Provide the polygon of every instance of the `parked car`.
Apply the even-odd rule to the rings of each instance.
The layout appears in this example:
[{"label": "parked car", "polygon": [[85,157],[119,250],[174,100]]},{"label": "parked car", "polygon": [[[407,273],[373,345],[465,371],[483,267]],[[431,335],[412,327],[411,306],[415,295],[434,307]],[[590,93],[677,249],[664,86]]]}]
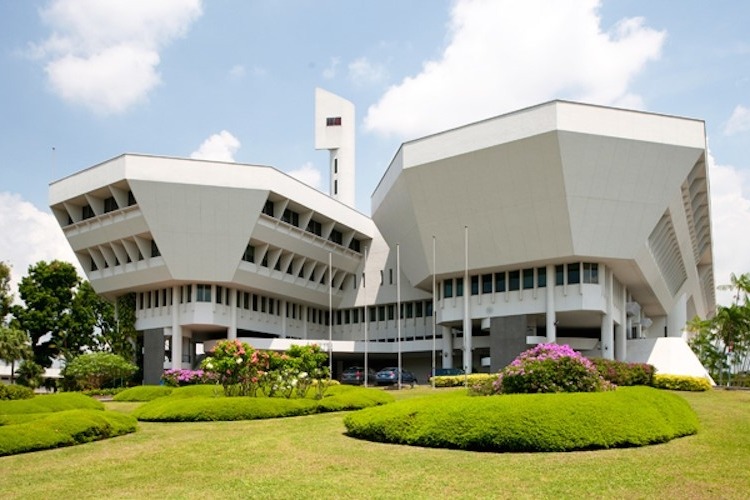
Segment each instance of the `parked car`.
[{"label": "parked car", "polygon": [[459,368],[436,368],[434,372],[434,376],[457,376],[464,375],[464,370]]},{"label": "parked car", "polygon": [[[376,380],[378,385],[391,385],[398,384],[399,380],[399,372],[397,367],[386,367],[376,373]],[[401,374],[401,383],[413,386],[418,383],[417,378],[410,372],[402,369]]]},{"label": "parked car", "polygon": [[[340,379],[341,384],[362,385],[365,381],[365,371],[364,367],[358,366],[352,366],[342,372]],[[367,371],[368,375],[367,380],[367,384],[374,384],[376,380],[376,371],[370,368]]]}]

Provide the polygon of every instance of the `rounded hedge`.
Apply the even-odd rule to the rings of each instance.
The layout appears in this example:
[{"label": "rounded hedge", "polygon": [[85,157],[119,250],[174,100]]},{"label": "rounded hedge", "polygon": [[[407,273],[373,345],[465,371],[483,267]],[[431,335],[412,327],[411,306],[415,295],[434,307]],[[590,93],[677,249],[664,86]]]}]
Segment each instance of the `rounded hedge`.
[{"label": "rounded hedge", "polygon": [[144,402],[151,401],[157,398],[167,396],[171,394],[173,390],[173,387],[152,385],[150,386],[140,386],[132,387],[120,392],[113,397],[113,401],[122,402]]},{"label": "rounded hedge", "polygon": [[10,400],[29,399],[34,397],[34,391],[30,388],[25,386],[17,385],[7,385],[0,383],[0,400]]},{"label": "rounded hedge", "polygon": [[382,407],[366,409],[349,415],[344,420],[348,435],[373,441],[420,446],[496,452],[554,452],[638,446],[665,442],[678,437],[696,433],[698,428],[697,417],[685,400],[676,395],[647,387],[627,387],[608,392],[576,393],[523,394],[479,397],[471,397],[462,392],[458,392],[402,401]]},{"label": "rounded hedge", "polygon": [[88,396],[78,393],[73,392],[69,393],[61,393],[46,395],[39,395],[31,399],[0,401],[0,415],[25,414],[56,412],[75,409],[86,409],[103,410],[104,407],[102,403]]},{"label": "rounded hedge", "polygon": [[219,387],[218,395],[214,390],[215,386],[188,386],[174,390],[171,395],[155,399],[134,410],[133,414],[138,420],[168,422],[203,421],[226,421],[263,419],[304,415],[323,412],[359,409],[392,402],[394,397],[379,390],[346,386],[334,386],[329,388],[324,399],[316,400],[309,397],[304,399],[295,399],[259,397],[225,397]]}]

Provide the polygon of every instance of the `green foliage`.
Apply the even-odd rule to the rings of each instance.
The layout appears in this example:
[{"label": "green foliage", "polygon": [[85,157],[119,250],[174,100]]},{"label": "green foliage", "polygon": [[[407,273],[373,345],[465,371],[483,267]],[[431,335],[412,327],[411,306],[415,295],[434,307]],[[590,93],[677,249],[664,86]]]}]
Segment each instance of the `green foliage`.
[{"label": "green foliage", "polygon": [[685,400],[675,395],[646,387],[626,387],[613,391],[593,393],[520,394],[481,398],[473,398],[461,393],[442,394],[397,402],[386,406],[366,409],[346,416],[344,422],[349,435],[373,441],[421,446],[497,452],[534,452],[567,451],[637,446],[666,442],[674,438],[696,433],[698,428],[697,417]]},{"label": "green foliage", "polygon": [[32,360],[23,360],[17,370],[17,382],[22,385],[35,389],[43,385],[44,368]]},{"label": "green foliage", "polygon": [[13,326],[5,326],[2,322],[3,320],[0,316],[0,361],[4,361],[11,366],[10,380],[11,384],[14,382],[15,374],[15,361],[24,360],[31,358],[33,354],[28,335],[23,331]]},{"label": "green foliage", "polygon": [[102,403],[92,398],[79,393],[58,393],[60,394],[40,395],[30,399],[7,401],[0,401],[0,415],[27,414],[57,412],[75,409],[84,409],[103,410],[104,407]]},{"label": "green foliage", "polygon": [[640,385],[651,386],[655,370],[655,366],[644,363],[628,363],[620,361],[598,358],[594,358],[590,360],[604,379],[618,386],[625,386]]},{"label": "green foliage", "polygon": [[102,352],[95,352],[78,356],[67,364],[63,370],[64,376],[74,379],[77,386],[84,390],[99,389],[118,380],[122,381],[132,375],[138,369],[135,365],[127,361],[120,356],[112,353]]},{"label": "green foliage", "polygon": [[116,436],[136,431],[136,420],[131,416],[115,412],[87,409],[72,409],[49,414],[35,418],[13,425],[0,426],[0,456],[72,445]]},{"label": "green foliage", "polygon": [[197,385],[174,389],[171,395],[155,399],[136,409],[132,414],[140,420],[147,421],[182,422],[187,421],[225,421],[262,419],[304,415],[322,412],[339,411],[364,408],[393,401],[392,396],[380,390],[357,387],[343,386],[332,387],[327,395],[321,400],[315,399],[315,394],[310,394],[308,398],[260,397],[226,397],[220,392],[213,392],[216,386],[201,386]]},{"label": "green foliage", "polygon": [[435,387],[456,387],[463,386],[467,380],[470,387],[477,384],[483,383],[488,380],[493,381],[497,379],[497,374],[477,373],[471,373],[473,374],[463,375],[435,376],[430,378],[430,384],[434,381]]},{"label": "green foliage", "polygon": [[27,387],[18,385],[10,385],[0,384],[0,400],[10,400],[29,399],[34,397],[34,393],[33,390]]},{"label": "green foliage", "polygon": [[0,324],[4,324],[6,316],[10,313],[13,297],[10,287],[11,269],[5,262],[0,261]]},{"label": "green foliage", "polygon": [[653,379],[653,386],[660,389],[664,389],[682,391],[706,391],[712,389],[710,382],[706,378],[693,376],[671,375],[656,374]]},{"label": "green foliage", "polygon": [[151,401],[157,398],[167,396],[173,392],[172,387],[162,386],[135,386],[120,392],[113,397],[113,401],[124,402],[142,402]]}]

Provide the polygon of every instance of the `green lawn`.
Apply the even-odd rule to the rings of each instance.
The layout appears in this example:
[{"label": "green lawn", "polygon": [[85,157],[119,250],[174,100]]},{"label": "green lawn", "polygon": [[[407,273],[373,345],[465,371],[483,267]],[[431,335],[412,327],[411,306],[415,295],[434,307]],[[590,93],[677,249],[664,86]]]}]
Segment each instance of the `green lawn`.
[{"label": "green lawn", "polygon": [[[0,490],[5,498],[342,498],[542,498],[748,498],[750,475],[750,391],[711,391],[703,393],[680,393],[695,409],[702,423],[699,434],[656,446],[589,452],[526,454],[492,454],[388,445],[354,440],[344,435],[343,414],[325,414],[274,420],[204,423],[140,423],[137,433],[73,447],[0,458]],[[430,388],[393,392],[398,399],[430,394]],[[138,406],[134,403],[109,403],[107,408],[127,412]]]}]

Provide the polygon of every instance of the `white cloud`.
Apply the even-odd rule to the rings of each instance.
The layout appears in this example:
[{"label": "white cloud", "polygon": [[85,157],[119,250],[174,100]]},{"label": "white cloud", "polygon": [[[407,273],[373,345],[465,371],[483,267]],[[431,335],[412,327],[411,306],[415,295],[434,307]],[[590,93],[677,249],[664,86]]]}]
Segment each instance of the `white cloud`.
[{"label": "white cloud", "polygon": [[331,79],[335,78],[337,68],[340,63],[340,57],[331,57],[329,66],[323,70],[323,75],[322,73],[323,78],[327,79]]},{"label": "white cloud", "polygon": [[56,259],[69,262],[75,265],[80,276],[85,276],[80,267],[78,261],[63,234],[59,225],[52,215],[40,210],[17,194],[6,192],[0,192],[0,249],[0,259],[11,266],[12,288],[17,300],[17,283],[26,275],[30,266],[42,260],[51,261]]},{"label": "white cloud", "polygon": [[240,64],[235,64],[229,71],[229,75],[230,79],[235,80],[239,80],[243,78],[246,74],[246,70],[244,66]]},{"label": "white cloud", "polygon": [[190,26],[202,13],[201,0],[106,0],[54,0],[39,14],[53,33],[43,42],[31,46],[30,56],[42,59],[52,90],[69,103],[82,105],[99,114],[120,113],[146,98],[147,94],[161,82],[157,69],[160,62],[159,51],[175,39],[185,35]]},{"label": "white cloud", "polygon": [[[717,165],[713,158],[709,156],[709,177],[711,197],[713,253],[715,285],[729,284],[730,273],[741,274],[750,272],[750,201],[750,180],[747,173],[731,166]],[[731,301],[731,291],[717,291],[717,303],[728,305]]]},{"label": "white cloud", "polygon": [[388,75],[386,68],[383,65],[371,63],[366,57],[361,57],[348,64],[348,75],[350,80],[359,85],[368,85],[381,83],[387,79]]},{"label": "white cloud", "polygon": [[237,152],[241,145],[240,141],[229,132],[223,129],[220,133],[212,135],[203,142],[197,151],[191,153],[190,157],[194,159],[211,160],[215,161],[234,162],[234,154]]},{"label": "white cloud", "polygon": [[725,127],[724,132],[727,135],[732,135],[750,130],[750,109],[738,104],[734,110]]},{"label": "white cloud", "polygon": [[314,188],[318,190],[322,190],[322,174],[315,168],[311,162],[307,162],[297,169],[288,172],[289,175]]},{"label": "white cloud", "polygon": [[623,19],[608,32],[603,32],[598,12],[599,0],[561,2],[557,0],[459,0],[453,8],[448,44],[440,57],[424,63],[421,72],[391,87],[367,112],[365,128],[381,133],[412,137],[452,127],[555,98],[564,98],[596,103],[641,107],[641,99],[627,88],[648,61],[658,59],[666,35],[645,26],[642,18]]}]

